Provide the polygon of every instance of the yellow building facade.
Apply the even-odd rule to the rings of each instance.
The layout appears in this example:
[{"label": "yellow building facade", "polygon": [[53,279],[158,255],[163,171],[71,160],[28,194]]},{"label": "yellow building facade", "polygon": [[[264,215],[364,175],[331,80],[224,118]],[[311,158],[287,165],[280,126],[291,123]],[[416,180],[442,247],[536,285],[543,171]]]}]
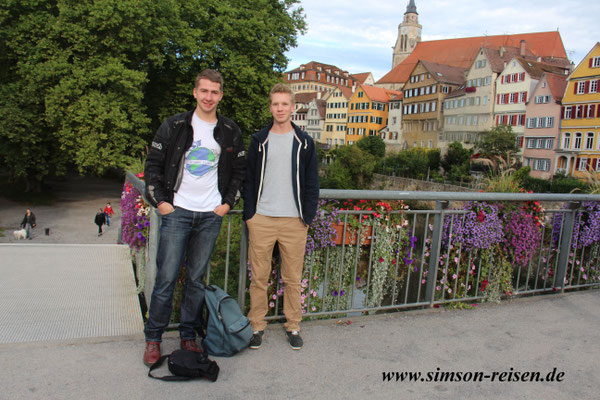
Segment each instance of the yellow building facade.
[{"label": "yellow building facade", "polygon": [[569,77],[562,103],[560,133],[560,140],[557,152],[557,172],[563,171],[568,175],[580,178],[586,178],[590,172],[600,172],[600,42],[598,42],[574,70]]},{"label": "yellow building facade", "polygon": [[387,126],[388,122],[389,104],[389,100],[392,95],[401,96],[401,92],[365,85],[361,85],[351,97],[348,103],[348,118],[346,138],[346,144],[350,145],[355,143],[363,137],[378,135],[380,130]]},{"label": "yellow building facade", "polygon": [[335,148],[336,146],[345,144],[347,128],[349,101],[352,95],[352,91],[350,88],[338,87],[326,95],[324,99],[326,102],[326,109],[324,126],[321,135],[323,144],[328,148]]}]

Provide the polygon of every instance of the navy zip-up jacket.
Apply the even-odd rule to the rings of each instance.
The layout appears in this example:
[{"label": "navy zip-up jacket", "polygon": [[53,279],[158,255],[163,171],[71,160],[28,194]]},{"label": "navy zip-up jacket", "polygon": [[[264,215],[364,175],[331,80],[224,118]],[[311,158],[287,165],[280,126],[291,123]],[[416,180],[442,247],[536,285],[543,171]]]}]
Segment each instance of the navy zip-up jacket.
[{"label": "navy zip-up jacket", "polygon": [[[310,225],[316,214],[319,194],[318,169],[315,145],[313,139],[292,122],[294,130],[294,137],[292,151],[292,176],[291,176],[295,202],[301,218],[306,225]],[[243,213],[243,220],[251,219],[255,214],[262,190],[262,186],[267,158],[269,132],[273,124],[272,123],[252,136],[246,158],[246,176],[243,187],[244,208]]]}]

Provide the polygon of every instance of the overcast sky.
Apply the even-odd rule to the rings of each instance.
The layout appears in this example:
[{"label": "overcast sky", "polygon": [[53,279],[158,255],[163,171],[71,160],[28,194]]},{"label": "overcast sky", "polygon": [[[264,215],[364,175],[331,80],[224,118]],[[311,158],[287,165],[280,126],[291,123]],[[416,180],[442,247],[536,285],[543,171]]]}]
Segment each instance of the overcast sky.
[{"label": "overcast sky", "polygon": [[[500,3],[487,0],[415,0],[422,31],[422,41],[466,37],[552,31],[559,29],[569,59],[578,64],[596,42],[600,41],[600,0],[504,0]],[[315,61],[335,65],[351,73],[372,72],[376,81],[391,70],[392,49],[397,37],[397,27],[402,21],[409,0],[301,0],[305,13],[308,27],[305,35],[299,37],[298,46],[286,54],[290,60],[287,69],[293,69],[304,63]]]}]

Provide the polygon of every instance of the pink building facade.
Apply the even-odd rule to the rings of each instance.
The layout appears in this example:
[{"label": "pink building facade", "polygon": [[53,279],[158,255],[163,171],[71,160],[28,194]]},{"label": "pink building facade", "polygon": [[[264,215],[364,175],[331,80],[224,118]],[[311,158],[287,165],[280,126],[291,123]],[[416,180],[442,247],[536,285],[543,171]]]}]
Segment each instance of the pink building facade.
[{"label": "pink building facade", "polygon": [[530,175],[535,178],[546,179],[551,179],[556,172],[556,149],[559,145],[561,102],[566,86],[566,80],[567,76],[547,73],[542,74],[527,103],[524,129],[523,152],[523,165],[531,167]]}]

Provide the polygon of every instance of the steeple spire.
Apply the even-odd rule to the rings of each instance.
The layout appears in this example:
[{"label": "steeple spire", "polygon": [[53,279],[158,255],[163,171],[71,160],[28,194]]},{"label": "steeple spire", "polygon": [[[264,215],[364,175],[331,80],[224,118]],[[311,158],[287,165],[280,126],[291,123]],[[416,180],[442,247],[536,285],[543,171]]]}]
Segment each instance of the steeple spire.
[{"label": "steeple spire", "polygon": [[418,14],[416,8],[416,6],[414,0],[410,0],[408,6],[407,4],[407,9],[405,13],[406,14],[411,13]]}]

